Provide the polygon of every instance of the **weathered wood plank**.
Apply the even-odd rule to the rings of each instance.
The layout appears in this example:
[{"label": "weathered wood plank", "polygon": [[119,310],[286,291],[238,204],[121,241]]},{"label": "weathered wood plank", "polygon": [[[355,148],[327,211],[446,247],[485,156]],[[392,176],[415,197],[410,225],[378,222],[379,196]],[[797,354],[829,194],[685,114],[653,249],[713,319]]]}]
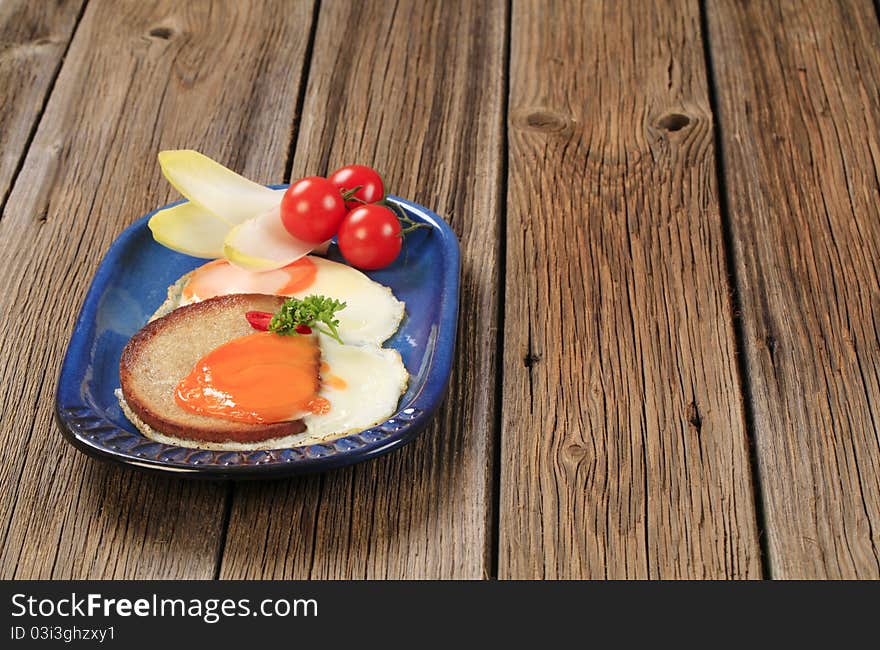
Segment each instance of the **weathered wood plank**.
[{"label": "weathered wood plank", "polygon": [[0,374],[0,484],[0,574],[5,578],[68,577],[211,578],[216,567],[227,489],[218,485],[157,478],[121,470],[89,460],[66,445],[51,419],[55,377],[74,318],[101,254],[122,228],[172,194],[156,167],[155,153],[162,148],[196,147],[256,179],[278,180],[284,173],[312,13],[312,2],[208,3],[138,2],[89,4],[0,222],[0,275],[4,283],[0,306]]},{"label": "weathered wood plank", "polygon": [[880,28],[869,0],[848,2],[710,2],[707,8],[713,66],[718,88],[725,168],[749,380],[753,403],[759,473],[762,483],[769,560],[773,578],[880,578],[880,264],[880,57]]},{"label": "weathered wood plank", "polygon": [[713,123],[708,96],[697,3],[535,2],[517,0],[512,15],[506,298],[499,575],[506,578],[712,578],[761,576],[742,397],[738,385],[713,152]]},{"label": "weathered wood plank", "polygon": [[383,459],[319,477],[263,485],[237,484],[221,575],[227,578],[414,578],[419,577],[480,578],[489,572],[492,446],[494,401],[499,203],[501,167],[505,24],[504,2],[407,2],[322,2],[293,177],[324,172],[353,161],[374,165],[384,173],[389,191],[421,202],[448,219],[461,240],[463,266],[458,353],[449,397],[436,422],[417,442]]},{"label": "weathered wood plank", "polygon": [[78,19],[84,0],[67,0],[60,2],[33,2],[29,0],[8,0],[0,4],[0,208],[10,190],[13,177],[25,152],[28,141],[42,108]]}]

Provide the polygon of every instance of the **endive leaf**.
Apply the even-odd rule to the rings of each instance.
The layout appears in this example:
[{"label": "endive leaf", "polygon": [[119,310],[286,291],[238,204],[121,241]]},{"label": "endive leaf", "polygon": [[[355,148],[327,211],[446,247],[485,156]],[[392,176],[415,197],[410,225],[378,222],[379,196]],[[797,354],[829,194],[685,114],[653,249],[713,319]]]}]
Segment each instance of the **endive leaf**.
[{"label": "endive leaf", "polygon": [[223,257],[223,243],[231,227],[229,224],[214,216],[203,208],[191,202],[186,202],[179,205],[161,210],[151,217],[148,224],[155,240],[168,248],[196,257],[212,259]]},{"label": "endive leaf", "polygon": [[281,268],[308,254],[317,245],[304,242],[295,238],[284,228],[280,216],[280,206],[276,206],[263,214],[248,220],[232,228],[226,236],[223,249],[224,256],[233,264],[246,270],[255,271],[266,271]]},{"label": "endive leaf", "polygon": [[272,190],[247,179],[194,150],[169,150],[158,153],[159,162],[166,179],[186,198],[232,226],[242,223],[279,205],[284,192],[283,190]]}]

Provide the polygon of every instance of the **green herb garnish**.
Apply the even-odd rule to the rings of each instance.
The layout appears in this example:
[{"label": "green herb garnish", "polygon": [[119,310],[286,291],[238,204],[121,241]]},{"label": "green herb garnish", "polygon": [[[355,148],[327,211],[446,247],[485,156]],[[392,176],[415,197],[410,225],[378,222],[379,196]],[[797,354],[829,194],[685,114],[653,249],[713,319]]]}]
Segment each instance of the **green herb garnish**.
[{"label": "green herb garnish", "polygon": [[319,295],[311,295],[302,299],[290,298],[286,300],[269,322],[269,331],[284,335],[290,335],[300,333],[310,333],[306,330],[314,329],[327,335],[343,344],[337,330],[339,322],[334,316],[336,312],[346,307],[346,303]]}]

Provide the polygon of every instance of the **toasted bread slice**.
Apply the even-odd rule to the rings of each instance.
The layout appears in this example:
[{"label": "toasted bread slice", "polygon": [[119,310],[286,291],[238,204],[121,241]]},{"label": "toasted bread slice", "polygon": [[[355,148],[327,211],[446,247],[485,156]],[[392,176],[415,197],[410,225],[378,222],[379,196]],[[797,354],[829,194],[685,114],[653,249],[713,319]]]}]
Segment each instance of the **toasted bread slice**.
[{"label": "toasted bread slice", "polygon": [[233,442],[250,443],[289,436],[303,432],[306,428],[302,420],[267,424],[242,423],[193,413],[181,407],[174,397],[177,385],[207,353],[232,339],[254,333],[244,314],[252,310],[275,312],[281,305],[285,298],[256,294],[237,294],[218,297],[176,309],[167,315],[152,321],[134,335],[124,349],[120,363],[121,388],[125,403],[139,421],[151,430],[169,437],[215,443]]}]

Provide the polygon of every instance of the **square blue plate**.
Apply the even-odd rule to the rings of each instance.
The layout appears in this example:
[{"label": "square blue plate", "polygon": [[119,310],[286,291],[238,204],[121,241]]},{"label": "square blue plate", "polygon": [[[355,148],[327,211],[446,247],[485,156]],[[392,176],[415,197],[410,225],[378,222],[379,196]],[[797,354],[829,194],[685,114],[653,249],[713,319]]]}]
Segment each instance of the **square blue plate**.
[{"label": "square blue plate", "polygon": [[[411,378],[408,389],[401,399],[399,411],[390,419],[370,429],[322,444],[296,448],[245,452],[206,451],[160,444],[145,437],[125,418],[113,393],[119,386],[119,360],[124,345],[166,298],[167,287],[181,276],[205,262],[164,248],[154,241],[147,226],[150,213],[125,230],[111,246],[97,270],[76,323],[61,370],[56,395],[56,417],[64,436],[77,448],[95,457],[144,469],[210,478],[260,478],[321,471],[370,459],[409,443],[427,424],[446,392],[453,358],[457,321],[460,265],[458,242],[453,232],[439,216],[420,206],[395,197],[389,197],[414,220],[429,223],[434,227],[409,233],[400,257],[390,267],[367,275],[388,287],[406,304],[406,315],[397,333],[383,345],[399,350]],[[333,244],[328,257],[342,261]]]}]

